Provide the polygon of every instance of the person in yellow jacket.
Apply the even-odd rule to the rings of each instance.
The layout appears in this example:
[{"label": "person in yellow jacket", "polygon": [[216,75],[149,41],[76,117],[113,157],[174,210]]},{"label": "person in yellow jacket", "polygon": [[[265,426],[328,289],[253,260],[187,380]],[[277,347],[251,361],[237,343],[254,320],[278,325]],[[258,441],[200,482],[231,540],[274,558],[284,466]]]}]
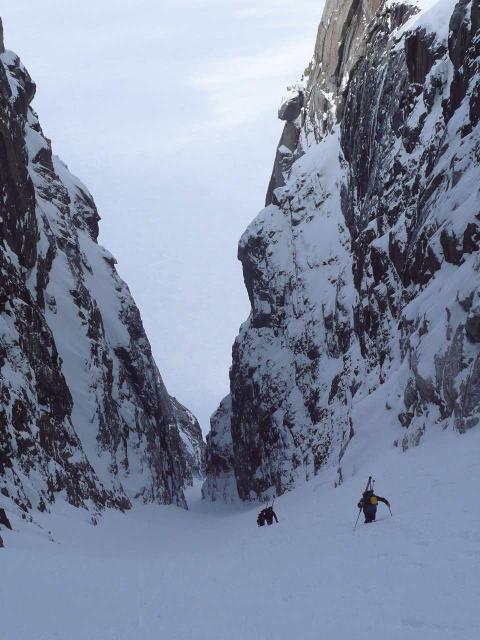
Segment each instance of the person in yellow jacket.
[{"label": "person in yellow jacket", "polygon": [[359,509],[362,509],[365,517],[365,523],[370,523],[375,521],[378,502],[383,502],[390,510],[390,504],[388,500],[382,497],[375,494],[373,490],[368,490],[363,493],[362,497],[357,505]]}]

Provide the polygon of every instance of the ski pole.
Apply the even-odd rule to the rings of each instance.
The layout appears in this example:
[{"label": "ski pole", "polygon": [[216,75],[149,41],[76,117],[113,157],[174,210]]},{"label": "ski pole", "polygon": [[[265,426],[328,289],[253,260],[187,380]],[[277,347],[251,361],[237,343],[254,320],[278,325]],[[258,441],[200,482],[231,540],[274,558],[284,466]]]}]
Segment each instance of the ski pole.
[{"label": "ski pole", "polygon": [[354,530],[355,530],[360,516],[361,510],[362,509],[359,509],[359,513],[358,513],[356,521],[354,526]]}]

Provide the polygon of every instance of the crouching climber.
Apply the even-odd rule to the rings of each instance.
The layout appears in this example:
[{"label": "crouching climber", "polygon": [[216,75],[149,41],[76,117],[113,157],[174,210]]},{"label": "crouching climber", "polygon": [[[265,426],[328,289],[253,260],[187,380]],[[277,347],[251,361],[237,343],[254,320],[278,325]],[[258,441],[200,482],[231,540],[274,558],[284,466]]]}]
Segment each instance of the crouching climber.
[{"label": "crouching climber", "polygon": [[357,505],[359,509],[362,509],[365,517],[365,523],[370,523],[376,520],[376,516],[377,506],[379,502],[384,503],[390,510],[390,504],[388,500],[383,497],[379,496],[374,493],[373,489],[368,488],[363,494],[362,497]]},{"label": "crouching climber", "polygon": [[273,520],[275,519],[275,522],[278,523],[278,519],[276,514],[272,506],[263,509],[259,514],[257,518],[257,522],[258,526],[264,526],[266,522],[269,526],[273,524]]}]

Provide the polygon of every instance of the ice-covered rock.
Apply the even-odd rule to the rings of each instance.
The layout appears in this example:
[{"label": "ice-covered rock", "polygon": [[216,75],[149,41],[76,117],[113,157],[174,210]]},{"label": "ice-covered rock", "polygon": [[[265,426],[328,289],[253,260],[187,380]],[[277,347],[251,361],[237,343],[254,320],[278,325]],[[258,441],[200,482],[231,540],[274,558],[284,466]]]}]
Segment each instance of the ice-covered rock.
[{"label": "ice-covered rock", "polygon": [[427,428],[453,428],[463,432],[480,422],[480,252],[480,43],[478,2],[443,0],[433,1],[327,0],[318,34],[314,58],[304,77],[305,103],[295,122],[286,122],[267,196],[267,204],[240,239],[239,254],[252,309],[234,344],[230,394],[213,420],[207,451],[207,477],[203,494],[211,499],[262,499],[290,488],[300,479],[308,479],[326,465],[336,465],[340,482],[345,453],[352,450],[357,433],[362,431],[366,407],[385,428],[386,439],[406,449],[420,441]]},{"label": "ice-covered rock", "polygon": [[153,358],[138,310],[127,287],[115,270],[115,259],[97,243],[99,217],[93,199],[85,187],[53,153],[31,104],[36,88],[16,54],[2,49],[0,60],[0,486],[2,508],[20,508],[24,513],[37,508],[43,510],[60,495],[74,505],[97,509],[107,506],[127,509],[133,499],[186,506],[182,488],[200,471],[200,462],[185,451],[184,436],[201,452],[201,436],[195,419],[169,397]]}]

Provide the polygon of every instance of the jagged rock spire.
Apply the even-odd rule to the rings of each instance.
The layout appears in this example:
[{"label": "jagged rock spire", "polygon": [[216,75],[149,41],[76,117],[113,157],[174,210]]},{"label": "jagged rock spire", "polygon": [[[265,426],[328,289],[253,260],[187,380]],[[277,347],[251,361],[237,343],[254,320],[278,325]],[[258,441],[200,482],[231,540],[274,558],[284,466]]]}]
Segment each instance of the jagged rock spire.
[{"label": "jagged rock spire", "polygon": [[[335,122],[339,95],[345,87],[352,69],[365,52],[366,44],[366,32],[383,0],[327,0],[318,29],[313,59],[300,83],[304,89],[289,97],[279,112],[279,118],[287,120],[278,145],[271,178],[266,195],[266,205],[275,202],[275,189],[284,186],[293,162],[304,152],[304,148],[310,144],[309,137],[318,142],[332,127]],[[295,117],[285,118],[283,114],[288,105],[296,102],[305,108],[294,110]],[[302,130],[307,140],[300,141]]]}]

